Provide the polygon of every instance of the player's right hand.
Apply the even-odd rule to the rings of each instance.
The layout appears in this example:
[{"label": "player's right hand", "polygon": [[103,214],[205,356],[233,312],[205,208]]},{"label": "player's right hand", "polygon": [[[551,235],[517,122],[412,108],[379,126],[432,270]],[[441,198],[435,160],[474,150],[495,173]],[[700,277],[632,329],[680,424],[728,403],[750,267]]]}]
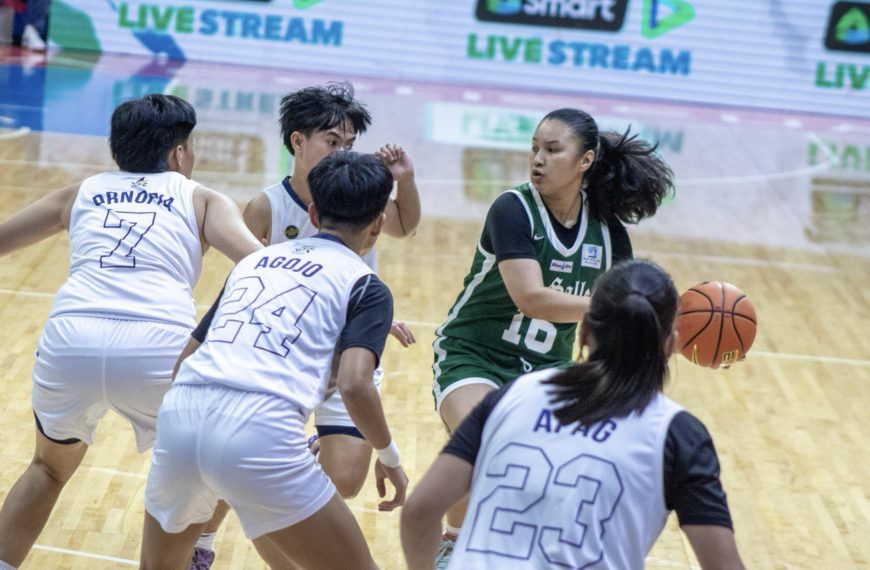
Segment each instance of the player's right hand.
[{"label": "player's right hand", "polygon": [[408,485],[408,478],[401,465],[394,468],[387,467],[378,459],[375,464],[375,469],[376,483],[379,496],[383,499],[386,495],[386,486],[385,482],[388,478],[396,490],[392,499],[381,501],[378,506],[379,511],[391,511],[404,504]]}]

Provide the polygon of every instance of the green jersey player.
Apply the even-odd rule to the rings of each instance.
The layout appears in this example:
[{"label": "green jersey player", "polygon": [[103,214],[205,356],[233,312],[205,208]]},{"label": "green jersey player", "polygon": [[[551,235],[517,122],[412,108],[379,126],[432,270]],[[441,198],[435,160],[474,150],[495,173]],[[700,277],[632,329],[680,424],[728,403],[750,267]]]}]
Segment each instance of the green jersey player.
[{"label": "green jersey player", "polygon": [[[443,325],[436,331],[433,391],[437,410],[451,433],[486,394],[523,373],[571,364],[576,325],[587,311],[595,280],[617,261],[632,258],[631,244],[622,222],[634,223],[654,214],[664,197],[673,189],[673,173],[650,145],[626,133],[600,133],[593,117],[577,109],[559,109],[544,117],[533,136],[530,157],[530,181],[499,196],[491,207],[465,284]],[[441,545],[437,567],[445,567],[466,507],[461,501],[447,515],[447,531]]]}]

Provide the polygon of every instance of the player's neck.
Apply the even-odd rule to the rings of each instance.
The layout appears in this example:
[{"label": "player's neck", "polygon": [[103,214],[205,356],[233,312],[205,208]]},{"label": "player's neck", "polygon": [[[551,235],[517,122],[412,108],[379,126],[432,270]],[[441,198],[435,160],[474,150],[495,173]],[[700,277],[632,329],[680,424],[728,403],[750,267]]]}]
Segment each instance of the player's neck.
[{"label": "player's neck", "polygon": [[548,196],[542,198],[547,208],[554,218],[566,228],[571,228],[578,222],[580,215],[582,203],[580,192],[575,193],[560,193]]},{"label": "player's neck", "polygon": [[346,232],[333,229],[320,228],[319,232],[331,235],[338,238],[350,249],[362,257],[370,248],[367,237],[363,232]]},{"label": "player's neck", "polygon": [[307,181],[307,172],[304,176],[296,171],[290,176],[290,184],[294,192],[306,206],[310,205],[312,201],[310,190]]}]

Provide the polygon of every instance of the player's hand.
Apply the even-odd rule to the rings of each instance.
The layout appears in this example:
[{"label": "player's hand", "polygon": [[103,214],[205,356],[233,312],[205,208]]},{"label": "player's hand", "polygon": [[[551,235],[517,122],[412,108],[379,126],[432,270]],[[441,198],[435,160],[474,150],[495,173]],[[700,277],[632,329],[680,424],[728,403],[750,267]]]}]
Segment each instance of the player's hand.
[{"label": "player's hand", "polygon": [[390,334],[398,340],[403,347],[407,347],[416,342],[416,340],[412,332],[403,321],[394,321],[391,326]]},{"label": "player's hand", "polygon": [[386,144],[375,152],[375,156],[381,160],[388,168],[396,181],[402,180],[407,177],[412,177],[414,172],[414,165],[408,154],[404,150],[401,146],[392,144]]},{"label": "player's hand", "polygon": [[375,469],[376,483],[379,497],[384,498],[386,495],[386,479],[389,479],[395,489],[395,493],[392,499],[381,501],[378,506],[379,511],[391,511],[404,504],[408,485],[408,478],[400,464],[397,468],[391,468],[383,465],[379,459],[375,462]]}]

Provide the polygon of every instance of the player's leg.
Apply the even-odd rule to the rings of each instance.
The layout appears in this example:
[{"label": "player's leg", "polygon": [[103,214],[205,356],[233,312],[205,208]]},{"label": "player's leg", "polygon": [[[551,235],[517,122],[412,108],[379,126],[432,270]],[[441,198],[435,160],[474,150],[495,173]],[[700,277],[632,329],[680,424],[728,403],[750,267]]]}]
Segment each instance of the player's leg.
[{"label": "player's leg", "polygon": [[[363,487],[370,468],[373,448],[364,438],[351,419],[340,393],[337,390],[315,410],[315,424],[318,434],[319,453],[318,458],[322,468],[330,478],[343,498],[347,499],[355,497]],[[379,391],[383,377],[383,372],[379,367],[375,372],[373,380]]]},{"label": "player's leg", "polygon": [[[503,364],[498,355],[481,352],[481,348],[461,340],[443,337],[439,337],[433,345],[435,350],[433,393],[435,400],[435,407],[450,433],[454,432],[468,415],[485,397],[488,393],[500,387],[508,376],[499,368]],[[467,507],[467,496],[449,509],[446,518],[446,526],[435,562],[437,569],[446,568],[461,527]]]},{"label": "player's leg", "polygon": [[47,322],[39,342],[33,374],[32,402],[37,426],[35,452],[31,463],[9,492],[0,513],[0,560],[16,566],[22,562],[41,532],[64,486],[79,466],[93,437],[97,424],[108,410],[103,403],[102,384],[102,331],[86,318],[56,317]]},{"label": "player's leg", "polygon": [[0,560],[17,567],[22,563],[44,527],[63,488],[79,466],[89,446],[82,442],[60,443],[50,440],[36,429],[36,449],[32,462],[10,490],[0,510]]},{"label": "player's leg", "polygon": [[[107,358],[106,365],[106,396],[114,410],[130,422],[135,434],[139,451],[143,452],[153,445],[158,411],[166,393],[172,385],[172,372],[178,356],[189,340],[189,330],[185,327],[162,323],[142,321],[111,321],[112,342],[120,356]],[[194,548],[191,567],[197,569],[208,568],[214,560],[214,541],[216,532],[229,511],[229,506],[221,501],[215,511],[215,515],[205,527]]]},{"label": "player's leg", "polygon": [[308,570],[365,570],[377,568],[361,530],[347,505],[336,492],[328,503],[311,516],[293,525],[257,538],[255,542],[269,541],[289,558]]},{"label": "player's leg", "polygon": [[195,544],[206,524],[213,517],[218,501],[218,494],[205,482],[200,467],[203,460],[199,443],[212,427],[203,425],[211,410],[208,389],[179,386],[167,393],[157,421],[157,432],[145,494],[145,518],[141,558],[142,568],[189,568]]},{"label": "player's leg", "polygon": [[[449,392],[441,401],[439,408],[440,415],[448,430],[452,434],[476,406],[485,398],[487,394],[497,388],[490,383],[468,383]],[[445,567],[456,541],[466,513],[468,504],[468,495],[466,495],[449,509],[445,518],[445,532],[440,545],[436,564],[441,563],[436,568]]]},{"label": "player's leg", "polygon": [[163,530],[160,523],[146,511],[143,531],[140,564],[141,570],[188,570],[191,563],[191,554],[197,539],[201,535],[206,523],[192,524],[181,532],[172,534]]},{"label": "player's leg", "polygon": [[323,469],[333,482],[342,498],[352,498],[356,496],[364,485],[370,466],[372,454],[372,446],[360,436],[334,433],[319,435],[320,450],[318,459]]}]

